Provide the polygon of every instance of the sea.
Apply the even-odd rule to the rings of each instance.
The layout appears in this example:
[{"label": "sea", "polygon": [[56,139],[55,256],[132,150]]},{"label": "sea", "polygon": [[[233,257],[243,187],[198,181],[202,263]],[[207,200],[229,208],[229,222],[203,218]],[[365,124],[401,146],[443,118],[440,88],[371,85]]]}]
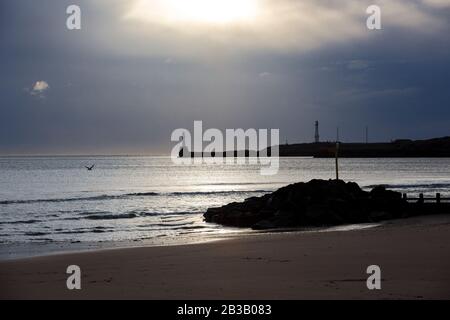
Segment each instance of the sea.
[{"label": "sea", "polygon": [[[261,175],[260,166],[252,164],[202,164],[180,165],[174,164],[170,157],[131,156],[59,157],[0,157],[0,260],[12,259],[64,252],[146,245],[166,245],[205,242],[253,232],[251,230],[228,228],[203,221],[203,213],[208,209],[255,196],[260,196],[292,183],[320,179],[331,179],[335,177],[335,159],[295,158],[281,158],[278,174],[270,176]],[[427,158],[372,159],[339,159],[340,178],[347,181],[355,181],[366,190],[378,185],[416,197],[420,193],[433,198],[438,191],[444,197],[450,197],[450,158],[431,159]],[[95,165],[91,172],[85,168]]]}]

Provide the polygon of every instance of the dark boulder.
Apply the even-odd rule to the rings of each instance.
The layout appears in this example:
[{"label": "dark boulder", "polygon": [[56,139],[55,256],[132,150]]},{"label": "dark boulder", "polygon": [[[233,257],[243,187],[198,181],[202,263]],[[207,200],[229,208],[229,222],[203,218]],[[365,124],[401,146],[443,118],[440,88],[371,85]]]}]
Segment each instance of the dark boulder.
[{"label": "dark boulder", "polygon": [[306,226],[327,226],[354,223],[374,222],[404,216],[408,203],[402,198],[400,193],[388,190],[383,187],[376,187],[370,192],[363,191],[356,183],[337,180],[313,180],[306,183],[297,183],[282,188],[270,194],[259,197],[250,198],[241,203],[232,203],[219,208],[209,208],[204,215],[205,221],[229,226],[242,227],[250,227],[256,229],[265,229],[299,227]]}]

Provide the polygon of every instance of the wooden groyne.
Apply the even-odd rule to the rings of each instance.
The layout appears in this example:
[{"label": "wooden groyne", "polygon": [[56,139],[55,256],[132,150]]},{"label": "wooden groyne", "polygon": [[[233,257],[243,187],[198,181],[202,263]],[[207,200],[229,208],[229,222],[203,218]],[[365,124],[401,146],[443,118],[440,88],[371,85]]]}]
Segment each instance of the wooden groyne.
[{"label": "wooden groyne", "polygon": [[430,214],[450,214],[450,198],[442,197],[440,193],[436,193],[436,197],[425,197],[423,193],[419,193],[419,197],[410,197],[405,193],[402,195],[403,199],[407,201],[410,212],[411,212],[417,215]]}]

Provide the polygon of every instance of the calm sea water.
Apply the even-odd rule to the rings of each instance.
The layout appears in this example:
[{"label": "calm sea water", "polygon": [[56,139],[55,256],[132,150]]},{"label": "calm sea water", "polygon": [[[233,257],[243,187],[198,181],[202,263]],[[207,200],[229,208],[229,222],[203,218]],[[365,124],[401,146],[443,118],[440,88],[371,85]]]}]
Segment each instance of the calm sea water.
[{"label": "calm sea water", "polygon": [[[239,231],[203,222],[202,214],[207,208],[222,205],[254,196],[259,196],[291,183],[317,178],[328,179],[334,176],[334,159],[286,158],[281,159],[279,174],[272,176],[261,176],[259,166],[245,165],[203,165],[175,166],[168,157],[62,157],[10,158],[0,158],[0,254],[15,244],[52,243],[91,243],[150,240],[161,245],[169,240],[183,242],[187,239],[201,240],[210,237]],[[358,182],[363,188],[384,183],[393,189],[415,195],[422,193],[430,195],[440,192],[445,196],[450,196],[450,159],[341,159],[341,178]],[[88,171],[83,167],[95,164],[94,171]]]}]

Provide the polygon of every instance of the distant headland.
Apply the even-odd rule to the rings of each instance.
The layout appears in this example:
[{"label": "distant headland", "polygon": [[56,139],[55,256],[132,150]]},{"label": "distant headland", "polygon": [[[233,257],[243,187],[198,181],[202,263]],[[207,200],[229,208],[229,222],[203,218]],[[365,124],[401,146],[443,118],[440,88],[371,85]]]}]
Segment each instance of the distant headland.
[{"label": "distant headland", "polygon": [[[426,140],[397,140],[387,143],[339,143],[339,156],[343,158],[367,158],[400,157],[450,157],[450,137],[444,137]],[[318,143],[309,143],[286,145],[280,145],[280,156],[284,157],[289,156],[309,156],[319,158],[326,158],[335,157],[336,142],[320,142]]]},{"label": "distant headland", "polygon": [[[411,140],[405,139],[382,143],[349,143],[341,142],[339,145],[339,157],[344,158],[373,158],[428,157],[450,157],[450,136],[425,140]],[[312,143],[286,144],[279,146],[279,157],[301,157],[330,158],[335,157],[336,149],[336,142],[316,142]],[[184,149],[180,151],[180,157],[202,157],[203,153],[193,153]],[[247,149],[244,154],[248,157],[250,153]],[[238,153],[236,150],[233,155],[237,157]],[[270,156],[270,150],[266,153]],[[223,157],[228,156],[224,152]],[[212,154],[213,157],[220,155]]]}]

